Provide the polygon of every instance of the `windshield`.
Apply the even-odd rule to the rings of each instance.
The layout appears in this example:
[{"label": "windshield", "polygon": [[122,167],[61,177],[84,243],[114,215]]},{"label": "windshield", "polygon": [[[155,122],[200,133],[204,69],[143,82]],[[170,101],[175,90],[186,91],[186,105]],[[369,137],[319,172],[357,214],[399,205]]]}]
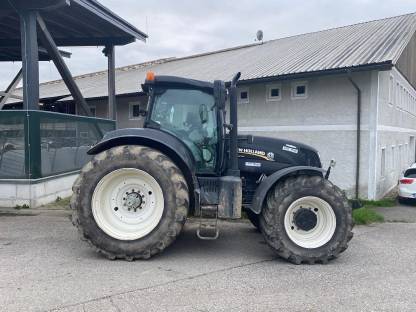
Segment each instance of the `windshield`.
[{"label": "windshield", "polygon": [[215,113],[215,100],[213,95],[198,90],[180,89],[168,89],[157,93],[154,97],[153,110],[150,119],[160,125],[160,128],[173,134],[186,144],[190,149],[196,161],[198,172],[214,172],[216,163],[218,138],[217,129],[217,121]]}]

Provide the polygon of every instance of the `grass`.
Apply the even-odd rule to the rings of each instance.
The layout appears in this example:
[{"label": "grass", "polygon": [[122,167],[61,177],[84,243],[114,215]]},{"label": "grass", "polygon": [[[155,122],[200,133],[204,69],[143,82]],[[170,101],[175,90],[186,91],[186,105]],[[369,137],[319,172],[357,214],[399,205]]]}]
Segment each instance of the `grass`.
[{"label": "grass", "polygon": [[368,207],[364,207],[357,209],[353,210],[353,218],[355,222],[356,225],[367,225],[373,223],[377,223],[384,222],[384,217],[373,209]]},{"label": "grass", "polygon": [[27,209],[31,208],[27,205],[25,204],[21,205],[17,205],[13,208],[17,210]]},{"label": "grass", "polygon": [[361,200],[361,203],[366,207],[392,207],[396,205],[396,201],[395,198],[383,198],[383,199],[375,201],[369,200]]},{"label": "grass", "polygon": [[44,205],[43,208],[46,209],[62,209],[66,210],[70,208],[69,206],[70,202],[70,197],[66,198],[57,197],[55,201],[49,204]]},{"label": "grass", "polygon": [[384,222],[384,217],[376,211],[375,212],[374,208],[379,207],[392,207],[396,205],[396,202],[394,198],[386,198],[379,200],[375,201],[369,200],[359,200],[363,206],[360,208],[353,210],[353,217],[355,224],[360,225],[367,225],[373,223],[377,223]]},{"label": "grass", "polygon": [[55,205],[63,208],[68,208],[70,203],[70,197],[64,198],[58,197],[55,202]]}]

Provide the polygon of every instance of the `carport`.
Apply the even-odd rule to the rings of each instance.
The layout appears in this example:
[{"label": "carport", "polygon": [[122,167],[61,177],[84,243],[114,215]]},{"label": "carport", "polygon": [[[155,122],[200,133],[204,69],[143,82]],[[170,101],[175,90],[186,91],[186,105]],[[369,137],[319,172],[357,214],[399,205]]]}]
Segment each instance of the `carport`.
[{"label": "carport", "polygon": [[[10,98],[22,101],[23,110],[0,110],[0,201],[0,206],[12,206],[24,204],[36,206],[52,200],[57,197],[67,196],[80,168],[89,160],[85,151],[102,137],[104,133],[115,128],[116,99],[115,94],[115,46],[128,44],[137,40],[145,41],[148,36],[94,0],[8,0],[0,2],[0,62],[21,62],[22,67],[5,91],[0,92],[0,109]],[[64,61],[64,57],[70,57],[69,53],[57,49],[70,46],[103,46],[103,54],[108,58],[108,71],[109,119],[92,118],[87,104]],[[72,96],[79,116],[55,113],[39,110],[43,103],[39,103],[39,61],[53,61],[68,90],[67,96]],[[22,79],[23,97],[16,96],[12,93]]]}]

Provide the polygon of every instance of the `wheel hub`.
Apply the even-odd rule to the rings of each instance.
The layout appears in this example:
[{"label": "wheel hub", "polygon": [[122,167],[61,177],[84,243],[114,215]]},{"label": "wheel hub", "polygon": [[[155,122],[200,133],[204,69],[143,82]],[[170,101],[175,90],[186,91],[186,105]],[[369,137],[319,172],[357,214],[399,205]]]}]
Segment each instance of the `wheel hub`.
[{"label": "wheel hub", "polygon": [[294,212],[294,216],[293,220],[295,225],[300,229],[304,231],[309,231],[316,227],[317,221],[317,215],[311,210],[313,209],[300,208]]},{"label": "wheel hub", "polygon": [[140,191],[136,191],[132,188],[131,192],[126,192],[126,196],[123,199],[123,204],[127,209],[129,211],[133,210],[135,213],[138,209],[143,209],[142,205],[145,204],[144,197],[145,196],[140,193]]}]

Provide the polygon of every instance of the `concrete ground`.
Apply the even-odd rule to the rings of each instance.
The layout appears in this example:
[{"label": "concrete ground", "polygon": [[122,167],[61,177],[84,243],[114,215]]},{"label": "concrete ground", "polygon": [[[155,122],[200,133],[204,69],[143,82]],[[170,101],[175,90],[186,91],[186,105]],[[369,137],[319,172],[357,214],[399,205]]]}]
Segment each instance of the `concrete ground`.
[{"label": "concrete ground", "polygon": [[13,210],[0,215],[0,311],[215,311],[416,311],[416,223],[387,223],[364,227],[358,226],[354,229],[355,235],[348,250],[339,258],[326,265],[293,265],[276,258],[258,233],[246,222],[221,223],[221,237],[215,241],[199,241],[195,235],[196,223],[190,222],[176,242],[161,255],[146,261],[110,261],[103,258],[78,239],[76,231],[69,220],[67,212],[56,210],[20,211],[23,215],[15,216]]},{"label": "concrete ground", "polygon": [[379,207],[375,208],[376,211],[384,216],[385,222],[397,222],[412,223],[416,223],[416,203],[412,203],[404,204],[400,204],[394,207]]}]

